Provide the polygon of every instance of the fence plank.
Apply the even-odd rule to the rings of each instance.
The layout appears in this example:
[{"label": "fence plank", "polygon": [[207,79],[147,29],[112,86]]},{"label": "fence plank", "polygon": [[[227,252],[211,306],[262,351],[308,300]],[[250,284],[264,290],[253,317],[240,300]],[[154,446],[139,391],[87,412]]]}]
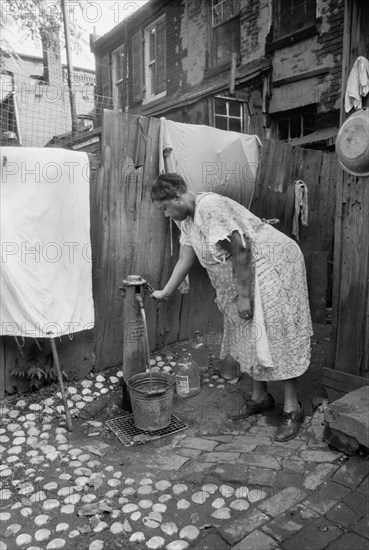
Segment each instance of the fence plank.
[{"label": "fence plank", "polygon": [[337,343],[338,324],[340,305],[341,269],[342,271],[342,251],[343,247],[342,236],[342,222],[345,208],[345,204],[343,196],[344,182],[345,173],[339,165],[337,165],[337,178],[336,195],[335,208],[334,231],[334,239],[332,283],[332,340]]},{"label": "fence plank", "polygon": [[0,340],[0,399],[3,399],[5,397],[6,377],[6,371],[5,350],[5,337],[1,335]]},{"label": "fence plank", "polygon": [[341,236],[342,244],[340,285],[339,292],[339,305],[337,329],[335,369],[357,375],[364,375],[364,366],[369,352],[365,347],[366,332],[368,328],[367,321],[369,250],[369,178],[357,178],[346,175],[344,179],[344,186],[343,201],[346,205],[343,216]]}]

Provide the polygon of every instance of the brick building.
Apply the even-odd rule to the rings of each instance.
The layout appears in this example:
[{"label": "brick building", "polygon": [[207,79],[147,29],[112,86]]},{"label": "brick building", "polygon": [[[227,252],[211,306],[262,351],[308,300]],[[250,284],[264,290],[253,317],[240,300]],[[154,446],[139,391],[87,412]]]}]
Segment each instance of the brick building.
[{"label": "brick building", "polygon": [[151,0],[105,35],[90,42],[96,59],[96,90],[99,98],[105,107],[156,117],[164,116],[175,121],[215,126],[219,128],[257,134],[261,136],[319,148],[332,147],[339,123],[341,87],[344,5],[343,0]]},{"label": "brick building", "polygon": [[[53,137],[72,131],[69,90],[67,80],[67,67],[61,61],[60,47],[55,51],[50,48],[44,51],[43,55],[31,55],[23,52],[18,54],[17,59],[13,56],[3,57],[0,78],[0,132],[11,131],[16,133],[23,146],[45,146]],[[94,95],[95,87],[95,74],[94,70],[74,66],[73,84],[78,122],[78,127],[81,132],[93,126]]]}]

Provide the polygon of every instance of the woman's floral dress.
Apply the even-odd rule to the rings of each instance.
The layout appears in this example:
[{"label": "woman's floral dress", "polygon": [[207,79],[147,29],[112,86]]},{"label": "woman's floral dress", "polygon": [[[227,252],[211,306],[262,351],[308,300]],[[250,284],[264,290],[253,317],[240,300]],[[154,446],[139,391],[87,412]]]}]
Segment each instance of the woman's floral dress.
[{"label": "woman's floral dress", "polygon": [[[221,349],[221,359],[229,353],[240,363],[242,372],[246,372],[257,381],[283,380],[299,376],[307,370],[310,360],[310,340],[312,333],[304,259],[297,243],[267,223],[263,222],[244,207],[231,199],[214,193],[200,193],[196,198],[194,219],[188,217],[181,225],[181,245],[190,245],[194,250],[202,266],[207,270],[211,283],[216,290],[218,307],[224,313],[224,331]],[[238,231],[245,247],[250,247],[253,271],[252,289],[254,305],[254,314],[251,321],[244,321],[239,317],[237,309],[237,287],[233,271],[232,256],[220,245],[221,241],[229,239],[233,231]]]}]

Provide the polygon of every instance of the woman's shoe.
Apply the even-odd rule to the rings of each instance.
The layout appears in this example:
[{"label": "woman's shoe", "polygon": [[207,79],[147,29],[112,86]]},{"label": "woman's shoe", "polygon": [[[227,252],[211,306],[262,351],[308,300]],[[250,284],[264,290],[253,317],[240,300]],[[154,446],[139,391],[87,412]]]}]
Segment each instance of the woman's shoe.
[{"label": "woman's shoe", "polygon": [[291,440],[297,436],[301,428],[301,426],[305,418],[305,412],[300,402],[300,410],[287,413],[283,412],[282,424],[278,429],[273,439],[278,442],[283,442]]},{"label": "woman's shoe", "polygon": [[275,402],[273,397],[271,394],[267,394],[267,398],[261,402],[257,402],[251,399],[247,401],[243,407],[238,412],[232,413],[226,413],[226,415],[229,419],[236,420],[243,419],[247,418],[252,415],[259,414],[272,409],[275,407]]}]

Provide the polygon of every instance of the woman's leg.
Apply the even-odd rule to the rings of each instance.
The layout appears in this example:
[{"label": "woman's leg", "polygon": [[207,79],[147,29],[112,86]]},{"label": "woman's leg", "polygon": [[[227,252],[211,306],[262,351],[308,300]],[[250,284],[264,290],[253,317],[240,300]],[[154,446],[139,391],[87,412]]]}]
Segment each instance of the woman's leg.
[{"label": "woman's leg", "polygon": [[297,396],[297,381],[296,377],[291,379],[285,380],[283,381],[284,393],[284,406],[283,410],[287,413],[295,411],[299,411],[300,407]]},{"label": "woman's leg", "polygon": [[284,405],[282,422],[275,435],[274,440],[280,442],[289,441],[298,435],[300,429],[305,417],[304,409],[303,408],[298,401],[297,394],[297,378],[283,380],[284,392]]},{"label": "woman's leg", "polygon": [[265,381],[261,381],[253,380],[253,389],[251,399],[256,402],[260,402],[264,401],[267,397],[268,396],[267,391],[267,384]]}]

